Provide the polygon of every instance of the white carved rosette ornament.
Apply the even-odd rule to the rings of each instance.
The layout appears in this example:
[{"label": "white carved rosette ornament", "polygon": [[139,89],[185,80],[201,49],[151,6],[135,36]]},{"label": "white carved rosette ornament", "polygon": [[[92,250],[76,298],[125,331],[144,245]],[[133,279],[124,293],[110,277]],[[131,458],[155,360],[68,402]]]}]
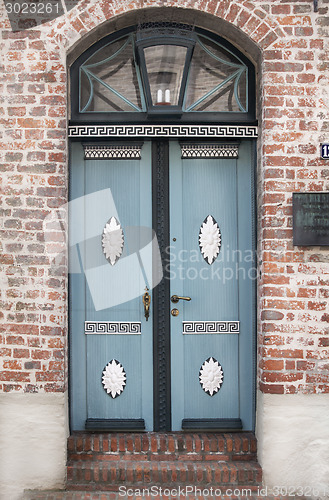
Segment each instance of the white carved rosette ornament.
[{"label": "white carved rosette ornament", "polygon": [[219,253],[221,245],[221,235],[219,227],[215,219],[209,214],[204,220],[199,232],[199,244],[200,250],[206,262],[211,265],[217,257]]},{"label": "white carved rosette ornament", "polygon": [[122,229],[120,224],[116,218],[112,216],[107,223],[103,231],[102,241],[103,251],[107,260],[109,261],[112,266],[115,264],[120,257],[122,253],[124,244],[124,237]]},{"label": "white carved rosette ornament", "polygon": [[102,383],[104,388],[111,397],[115,398],[120,395],[123,391],[126,385],[126,374],[124,369],[120,362],[114,359],[112,359],[107,365],[104,370],[102,374]]},{"label": "white carved rosette ornament", "polygon": [[224,376],[222,368],[218,361],[214,358],[210,356],[203,364],[200,369],[199,374],[199,379],[202,389],[210,396],[212,396],[218,392],[223,382],[223,376]]}]

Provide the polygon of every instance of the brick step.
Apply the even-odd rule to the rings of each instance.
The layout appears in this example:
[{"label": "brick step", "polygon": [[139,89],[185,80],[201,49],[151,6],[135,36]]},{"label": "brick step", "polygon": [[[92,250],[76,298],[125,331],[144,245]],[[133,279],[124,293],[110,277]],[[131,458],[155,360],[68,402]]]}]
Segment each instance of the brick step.
[{"label": "brick step", "polygon": [[68,440],[68,461],[89,461],[93,460],[102,461],[135,459],[141,461],[186,461],[190,460],[207,462],[212,460],[219,461],[256,461],[257,442],[254,434],[250,432],[240,433],[201,433],[197,434],[185,433],[131,433],[127,434],[119,433],[81,433],[72,434]]},{"label": "brick step", "polygon": [[26,491],[22,500],[295,500],[306,500],[306,497],[299,497],[291,496],[287,497],[281,496],[273,496],[269,494],[258,496],[259,491],[255,491],[250,494],[246,494],[243,490],[246,488],[238,488],[241,494],[237,495],[224,495],[220,496],[206,495],[168,495],[156,495],[151,497],[136,495],[135,494],[122,496],[117,492],[110,492],[102,491],[94,492],[78,490],[79,491],[65,491],[61,490],[55,491]]},{"label": "brick step", "polygon": [[211,462],[207,463],[162,461],[155,462],[135,461],[119,461],[81,462],[69,462],[67,466],[67,489],[84,489],[88,491],[104,490],[109,491],[118,491],[120,486],[135,487],[160,486],[164,488],[172,488],[176,486],[193,485],[204,486],[209,485],[214,487],[223,485],[227,487],[231,485],[249,485],[253,490],[260,486],[262,481],[262,471],[260,465],[256,462],[247,461],[239,462]]}]

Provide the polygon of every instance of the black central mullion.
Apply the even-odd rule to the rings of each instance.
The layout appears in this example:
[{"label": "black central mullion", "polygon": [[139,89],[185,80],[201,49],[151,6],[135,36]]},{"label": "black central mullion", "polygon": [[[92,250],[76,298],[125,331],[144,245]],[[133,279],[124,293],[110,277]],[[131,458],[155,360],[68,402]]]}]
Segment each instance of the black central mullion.
[{"label": "black central mullion", "polygon": [[153,290],[153,315],[154,321],[153,326],[154,400],[154,431],[166,431],[171,430],[171,393],[170,348],[170,290],[168,253],[169,241],[169,141],[162,140],[152,142],[152,191],[153,195],[152,212],[153,228],[156,234],[161,255],[162,265],[154,259],[153,268],[154,283],[160,272],[164,273],[161,281]]}]

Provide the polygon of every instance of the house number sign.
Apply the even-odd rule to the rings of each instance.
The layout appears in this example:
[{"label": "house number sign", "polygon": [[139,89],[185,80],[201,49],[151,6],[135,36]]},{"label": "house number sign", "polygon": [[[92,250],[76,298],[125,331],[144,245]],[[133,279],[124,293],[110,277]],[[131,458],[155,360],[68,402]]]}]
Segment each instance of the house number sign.
[{"label": "house number sign", "polygon": [[293,244],[297,246],[329,246],[329,192],[314,192],[310,193],[293,193]]},{"label": "house number sign", "polygon": [[329,159],[329,143],[323,143],[325,144],[321,144],[320,149],[321,147],[321,158],[324,159]]}]

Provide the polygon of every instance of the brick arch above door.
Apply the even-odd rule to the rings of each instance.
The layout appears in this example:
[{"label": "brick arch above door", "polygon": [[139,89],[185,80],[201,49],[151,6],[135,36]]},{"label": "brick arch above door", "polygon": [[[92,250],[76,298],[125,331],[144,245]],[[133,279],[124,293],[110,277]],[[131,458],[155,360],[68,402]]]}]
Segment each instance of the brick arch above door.
[{"label": "brick arch above door", "polygon": [[261,51],[265,50],[277,40],[286,36],[278,20],[263,8],[257,8],[250,2],[241,1],[232,3],[226,0],[219,4],[215,1],[207,2],[200,2],[199,6],[192,0],[187,2],[182,0],[175,1],[172,5],[159,6],[155,0],[144,1],[140,0],[134,3],[134,9],[130,8],[132,3],[126,0],[121,2],[119,7],[110,4],[106,1],[93,5],[82,11],[75,10],[71,13],[69,23],[62,26],[56,30],[56,37],[68,51],[69,64],[84,51],[90,45],[111,32],[117,31],[130,25],[148,20],[164,20],[170,22],[184,22],[210,30],[228,39],[252,58],[255,62],[259,61]]}]

